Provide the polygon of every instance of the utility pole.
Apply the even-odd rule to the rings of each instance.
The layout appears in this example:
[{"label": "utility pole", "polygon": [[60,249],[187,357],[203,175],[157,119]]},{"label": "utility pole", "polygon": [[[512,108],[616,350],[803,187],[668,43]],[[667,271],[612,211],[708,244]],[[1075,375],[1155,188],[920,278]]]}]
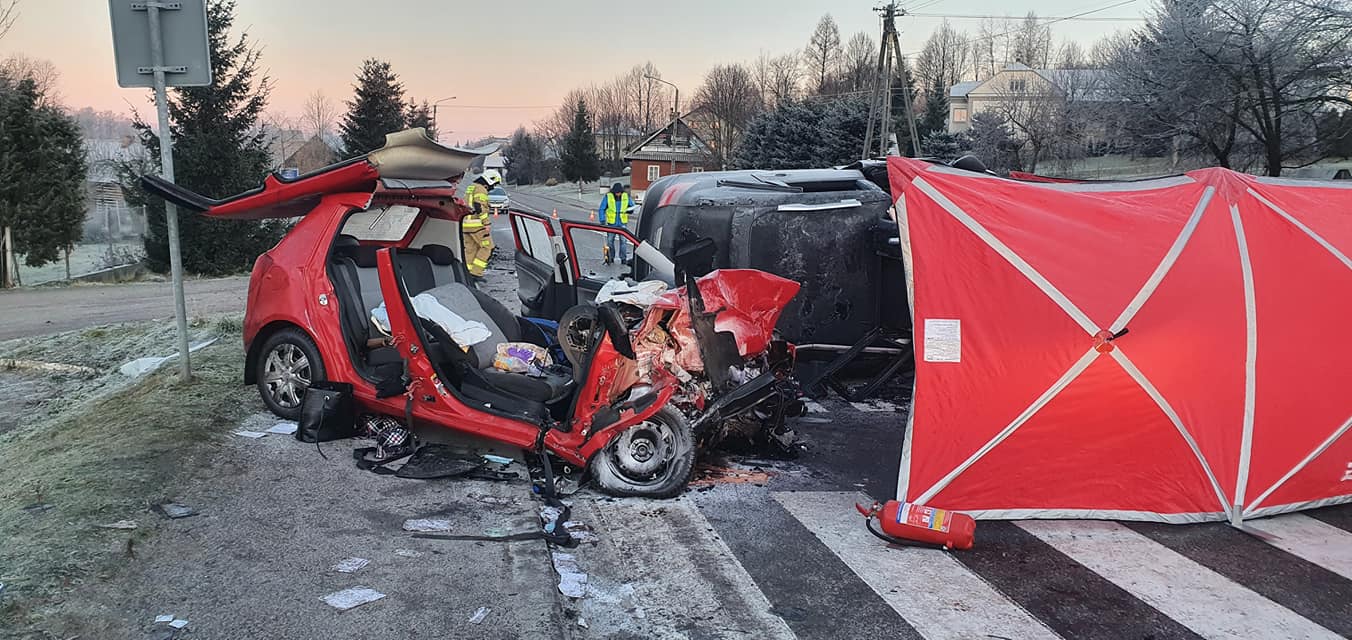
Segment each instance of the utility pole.
[{"label": "utility pole", "polygon": [[891,132],[892,94],[891,80],[894,75],[894,66],[900,70],[903,80],[901,93],[914,156],[920,156],[919,139],[909,91],[909,71],[899,45],[899,37],[894,18],[906,14],[894,0],[875,8],[882,18],[882,35],[874,84],[870,99],[870,113],[861,158],[868,159],[871,155],[870,151],[873,146],[875,122],[878,126],[878,156],[886,156]]},{"label": "utility pole", "polygon": [[675,143],[677,122],[680,118],[679,101],[679,89],[675,84],[650,75],[645,75],[644,78],[665,84],[673,88],[675,95],[674,105],[669,133],[669,143],[672,149],[672,157],[670,170],[670,174],[674,175],[676,167],[675,152]]},{"label": "utility pole", "polygon": [[436,141],[439,142],[441,131],[437,114],[439,104],[456,99],[456,96],[452,96],[432,102],[432,124],[436,137]]}]

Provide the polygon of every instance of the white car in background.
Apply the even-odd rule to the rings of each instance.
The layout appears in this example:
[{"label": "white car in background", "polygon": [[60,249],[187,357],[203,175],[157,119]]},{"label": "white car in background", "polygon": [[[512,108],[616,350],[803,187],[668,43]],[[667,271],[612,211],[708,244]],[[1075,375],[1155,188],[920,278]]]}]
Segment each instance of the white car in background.
[{"label": "white car in background", "polygon": [[489,201],[489,205],[495,212],[505,210],[510,207],[510,198],[505,189],[499,185],[490,190],[488,195]]}]

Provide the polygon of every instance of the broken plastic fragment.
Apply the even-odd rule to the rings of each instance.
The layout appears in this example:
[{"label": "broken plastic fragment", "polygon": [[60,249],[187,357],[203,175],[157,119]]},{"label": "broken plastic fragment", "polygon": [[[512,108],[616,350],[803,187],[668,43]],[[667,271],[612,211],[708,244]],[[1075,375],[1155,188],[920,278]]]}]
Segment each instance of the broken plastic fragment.
[{"label": "broken plastic fragment", "polygon": [[559,576],[558,590],[567,597],[580,598],[585,595],[588,577],[586,573],[582,572],[577,563],[574,555],[566,553],[554,552],[552,556],[554,567]]},{"label": "broken plastic fragment", "polygon": [[403,524],[403,530],[414,532],[449,532],[451,529],[451,521],[447,519],[408,519]]},{"label": "broken plastic fragment", "polygon": [[473,624],[480,624],[487,616],[491,609],[485,606],[486,607],[481,607],[469,618],[469,622]]},{"label": "broken plastic fragment", "polygon": [[320,600],[341,611],[345,611],[384,598],[385,594],[364,586],[356,586],[323,596]]},{"label": "broken plastic fragment", "polygon": [[851,402],[850,404],[857,410],[863,412],[894,412],[898,409],[893,403],[880,400],[871,400],[867,402]]},{"label": "broken plastic fragment", "polygon": [[414,550],[408,549],[395,549],[393,553],[398,556],[402,557],[413,558],[419,557],[423,555],[422,552]]},{"label": "broken plastic fragment", "polygon": [[331,568],[333,570],[342,573],[354,573],[367,565],[370,561],[367,559],[356,557],[349,557],[342,560]]},{"label": "broken plastic fragment", "polygon": [[127,530],[136,529],[138,525],[135,520],[120,520],[111,523],[95,525],[99,528],[112,529],[123,529]]},{"label": "broken plastic fragment", "polygon": [[563,523],[563,527],[568,533],[570,537],[580,543],[586,543],[595,544],[600,541],[598,536],[590,526],[578,521],[568,521]]},{"label": "broken plastic fragment", "polygon": [[510,464],[514,461],[512,458],[491,454],[482,454],[482,457],[489,462],[506,465]]},{"label": "broken plastic fragment", "polygon": [[266,430],[266,433],[284,435],[292,435],[298,430],[298,425],[293,422],[280,422]]},{"label": "broken plastic fragment", "polygon": [[253,439],[264,438],[267,434],[266,432],[262,432],[247,430],[240,430],[238,431],[232,432],[232,435]]},{"label": "broken plastic fragment", "polygon": [[159,615],[154,619],[155,623],[167,623],[172,622],[176,618],[172,615]]},{"label": "broken plastic fragment", "polygon": [[189,624],[188,620],[184,619],[173,619],[169,624],[170,627],[177,629],[181,629],[185,627]]},{"label": "broken plastic fragment", "polygon": [[168,503],[159,505],[159,509],[167,518],[176,519],[198,514],[192,507],[176,503]]}]

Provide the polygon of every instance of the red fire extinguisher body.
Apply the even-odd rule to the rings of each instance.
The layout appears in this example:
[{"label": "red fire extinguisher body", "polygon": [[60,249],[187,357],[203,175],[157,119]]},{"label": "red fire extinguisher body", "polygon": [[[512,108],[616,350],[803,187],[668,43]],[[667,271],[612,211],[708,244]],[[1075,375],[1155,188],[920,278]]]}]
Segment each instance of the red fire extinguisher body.
[{"label": "red fire extinguisher body", "polygon": [[876,516],[883,532],[891,537],[960,550],[970,549],[974,544],[976,522],[970,515],[931,507],[893,501],[889,501],[880,506],[875,503],[872,508],[866,509],[860,505],[858,509],[867,516]]}]

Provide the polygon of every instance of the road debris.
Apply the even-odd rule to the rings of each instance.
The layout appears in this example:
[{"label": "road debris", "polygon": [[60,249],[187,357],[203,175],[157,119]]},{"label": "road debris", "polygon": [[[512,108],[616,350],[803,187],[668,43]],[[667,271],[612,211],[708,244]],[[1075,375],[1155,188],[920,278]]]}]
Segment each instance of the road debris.
[{"label": "road debris", "polygon": [[47,503],[36,503],[23,507],[23,511],[31,513],[40,513],[54,508],[54,505]]},{"label": "road debris", "polygon": [[720,484],[753,484],[762,485],[769,481],[771,474],[759,468],[749,469],[708,465],[701,465],[696,469],[695,476],[690,482],[690,486],[695,487],[710,486]]},{"label": "road debris", "polygon": [[584,543],[595,544],[599,542],[599,537],[590,526],[578,521],[566,521],[563,526],[571,538],[579,543]]},{"label": "road debris", "polygon": [[409,558],[415,558],[420,557],[424,554],[422,552],[410,549],[396,549],[392,552],[397,556]]},{"label": "road debris", "polygon": [[115,522],[104,524],[94,525],[98,528],[128,530],[137,529],[138,525],[135,520],[120,520]]},{"label": "road debris", "polygon": [[320,598],[325,603],[341,611],[346,611],[356,607],[382,599],[387,595],[365,586],[356,586],[329,594]]},{"label": "road debris", "polygon": [[487,616],[491,610],[489,607],[484,606],[479,608],[469,619],[470,624],[480,624]]},{"label": "road debris", "polygon": [[176,618],[171,614],[167,615],[158,615],[154,620],[155,624],[172,622]]},{"label": "road debris", "polygon": [[9,370],[30,371],[43,373],[71,375],[90,377],[98,375],[99,371],[90,367],[50,362],[6,358],[0,360],[0,370]]},{"label": "road debris", "polygon": [[515,505],[517,501],[513,497],[495,496],[487,494],[473,493],[469,493],[467,497],[488,505],[503,506]]},{"label": "road debris", "polygon": [[[125,376],[136,378],[154,371],[166,362],[177,357],[177,353],[161,357],[146,357],[135,359],[120,366],[119,371]],[[214,343],[218,338],[214,337],[210,339],[190,346],[188,352],[193,353]]]},{"label": "road debris", "polygon": [[282,435],[292,435],[298,430],[298,425],[293,422],[280,422],[266,430],[266,433]]},{"label": "road debris", "polygon": [[166,503],[157,506],[157,508],[162,514],[171,519],[177,519],[197,515],[197,511],[189,506],[177,503]]},{"label": "road debris", "polygon": [[573,598],[580,598],[586,595],[588,575],[581,570],[573,554],[558,552],[552,552],[553,565],[559,577],[558,589],[561,594]]},{"label": "road debris", "polygon": [[409,519],[404,522],[402,527],[404,531],[419,532],[450,532],[452,522],[448,519]]},{"label": "road debris", "polygon": [[898,409],[896,405],[887,401],[873,399],[866,402],[851,402],[850,405],[860,412],[896,412]]},{"label": "road debris", "polygon": [[189,621],[185,619],[175,619],[168,623],[169,626],[176,629],[181,629],[185,627],[189,624]]},{"label": "road debris", "polygon": [[259,439],[267,436],[267,432],[262,432],[247,430],[239,430],[231,433],[233,435],[253,439]]},{"label": "road debris", "polygon": [[805,400],[804,405],[809,413],[827,413],[828,411],[823,405],[811,400]]},{"label": "road debris", "polygon": [[482,454],[482,456],[486,461],[497,464],[508,465],[514,462],[512,458],[491,454]]},{"label": "road debris", "polygon": [[364,558],[354,557],[348,557],[331,567],[331,570],[341,573],[354,573],[369,564],[370,560]]}]

